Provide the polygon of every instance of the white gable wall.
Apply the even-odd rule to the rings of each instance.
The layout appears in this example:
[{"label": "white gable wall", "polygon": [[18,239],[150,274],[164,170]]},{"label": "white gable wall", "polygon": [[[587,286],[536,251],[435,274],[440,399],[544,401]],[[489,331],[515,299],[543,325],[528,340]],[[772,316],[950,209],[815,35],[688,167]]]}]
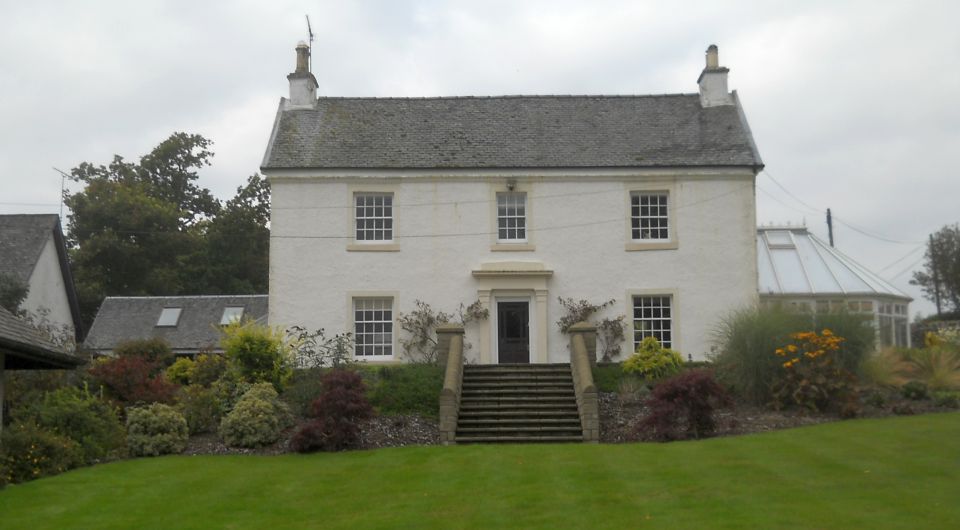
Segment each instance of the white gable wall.
[{"label": "white gable wall", "polygon": [[[496,173],[471,171],[423,174],[372,172],[340,174],[267,171],[272,187],[270,274],[270,324],[326,329],[328,333],[354,330],[349,300],[356,295],[389,295],[395,298],[394,311],[410,312],[418,298],[447,313],[478,298],[489,304],[498,298],[531,300],[531,362],[568,362],[567,337],[559,332],[555,322],[563,313],[557,297],[585,299],[595,303],[617,299],[608,316],[632,313],[630,293],[673,295],[675,349],[701,360],[710,349],[711,334],[721,317],[732,309],[757,302],[754,177],[750,170],[646,171],[557,171]],[[670,194],[675,249],[628,251],[629,193],[632,189],[667,190]],[[396,252],[353,251],[353,193],[359,191],[393,191]],[[495,193],[507,190],[508,179],[516,182],[516,190],[527,192],[529,238],[533,251],[508,252],[495,250]],[[468,327],[467,341],[474,346],[466,355],[475,362],[495,362],[495,331],[489,322]],[[478,278],[471,273],[495,262],[519,262],[553,271],[553,276]],[[395,337],[395,352],[401,352]]]},{"label": "white gable wall", "polygon": [[27,297],[21,305],[22,309],[39,316],[43,310],[50,310],[46,315],[47,320],[58,327],[67,325],[72,333],[74,329],[74,324],[60,263],[54,239],[52,235],[46,241],[29,280],[29,291]]}]

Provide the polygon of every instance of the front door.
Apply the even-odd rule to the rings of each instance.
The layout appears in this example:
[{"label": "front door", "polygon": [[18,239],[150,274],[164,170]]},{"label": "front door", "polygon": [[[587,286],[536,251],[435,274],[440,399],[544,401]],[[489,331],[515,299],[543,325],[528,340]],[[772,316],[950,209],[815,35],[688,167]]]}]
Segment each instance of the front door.
[{"label": "front door", "polygon": [[498,363],[530,363],[529,348],[529,302],[524,301],[520,302],[497,302],[498,343]]}]

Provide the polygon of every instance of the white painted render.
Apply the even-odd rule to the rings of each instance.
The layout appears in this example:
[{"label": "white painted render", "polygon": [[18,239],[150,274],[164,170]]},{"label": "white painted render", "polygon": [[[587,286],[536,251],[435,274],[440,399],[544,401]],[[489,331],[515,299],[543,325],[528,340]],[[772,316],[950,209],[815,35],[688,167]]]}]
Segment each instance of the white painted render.
[{"label": "white painted render", "polygon": [[[633,314],[628,293],[673,294],[675,349],[701,360],[710,351],[712,330],[729,310],[757,302],[754,172],[747,170],[603,170],[496,173],[483,171],[358,173],[265,171],[272,184],[269,321],[273,325],[325,328],[328,333],[354,330],[347,300],[358,293],[396,293],[395,311],[409,312],[418,298],[447,313],[481,298],[489,304],[499,297],[530,300],[531,362],[568,362],[567,340],[555,323],[562,314],[558,296],[601,302],[613,298],[617,303],[606,315]],[[629,251],[629,194],[631,190],[665,190],[670,194],[674,248]],[[395,245],[373,251],[357,251],[353,236],[353,192],[380,190],[394,192]],[[527,194],[529,236],[523,251],[502,251],[495,238],[495,192],[507,190],[508,182]],[[468,359],[473,362],[497,362],[491,320],[467,328]],[[399,345],[394,337],[396,360],[400,360]],[[502,267],[496,262],[515,262]]]},{"label": "white painted render", "polygon": [[54,238],[51,234],[45,243],[40,256],[29,279],[29,293],[20,308],[38,316],[47,311],[46,317],[48,321],[58,327],[67,326],[72,333],[74,329],[74,324],[60,263]]}]

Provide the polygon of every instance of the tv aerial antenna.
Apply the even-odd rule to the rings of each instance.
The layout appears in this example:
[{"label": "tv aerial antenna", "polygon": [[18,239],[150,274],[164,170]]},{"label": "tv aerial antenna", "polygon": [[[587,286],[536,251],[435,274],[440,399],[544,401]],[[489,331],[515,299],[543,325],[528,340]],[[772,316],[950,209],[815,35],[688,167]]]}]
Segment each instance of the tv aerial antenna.
[{"label": "tv aerial antenna", "polygon": [[310,22],[309,15],[305,15],[308,31],[309,42],[308,46],[309,52],[309,64],[310,70],[312,73],[312,44],[314,40],[314,36]]}]

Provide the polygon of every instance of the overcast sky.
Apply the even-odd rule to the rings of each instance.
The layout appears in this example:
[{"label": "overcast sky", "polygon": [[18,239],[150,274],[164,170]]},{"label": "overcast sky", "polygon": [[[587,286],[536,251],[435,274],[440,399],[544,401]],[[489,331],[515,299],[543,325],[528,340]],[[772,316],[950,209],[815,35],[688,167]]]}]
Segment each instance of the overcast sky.
[{"label": "overcast sky", "polygon": [[695,92],[707,45],[716,42],[732,88],[738,91],[767,170],[758,177],[758,222],[805,224],[826,240],[823,210],[833,208],[837,248],[914,296],[913,312],[931,313],[933,308],[907,280],[920,263],[928,233],[960,220],[960,181],[955,160],[960,147],[960,3],[947,1],[782,2],[498,1],[267,2],[125,1],[60,2],[0,0],[0,213],[58,212],[61,179],[52,167],[68,171],[83,161],[106,164],[116,153],[134,161],[175,131],[199,133],[214,141],[214,165],[202,172],[201,183],[225,199],[259,167],[279,100],[289,90],[285,75],[293,70],[296,42],[306,38],[305,13],[310,15],[315,35],[313,66],[323,96],[434,96],[528,94],[638,94]]}]

